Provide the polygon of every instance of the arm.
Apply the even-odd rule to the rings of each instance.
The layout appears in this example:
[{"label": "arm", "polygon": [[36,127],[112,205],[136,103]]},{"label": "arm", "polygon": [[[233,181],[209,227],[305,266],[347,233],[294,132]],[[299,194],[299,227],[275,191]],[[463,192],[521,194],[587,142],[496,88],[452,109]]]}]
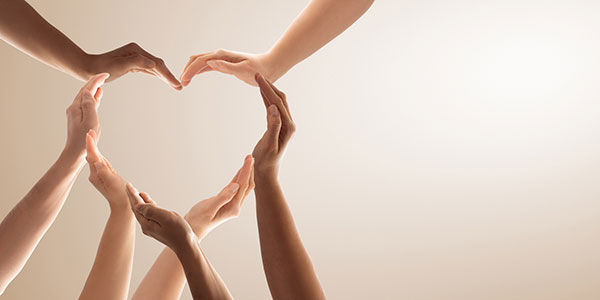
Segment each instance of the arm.
[{"label": "arm", "polygon": [[325,295],[314,269],[310,258],[301,240],[278,180],[279,162],[295,130],[295,126],[291,116],[285,95],[259,75],[256,79],[259,85],[264,102],[268,109],[268,128],[265,134],[255,147],[253,154],[256,159],[256,189],[255,187],[257,218],[262,260],[267,280],[273,299],[325,299]]},{"label": "arm", "polygon": [[188,222],[182,217],[176,213],[158,207],[148,194],[144,193],[139,193],[128,183],[127,188],[128,194],[135,216],[142,228],[143,233],[154,238],[168,247],[176,254],[182,266],[194,299],[233,299],[221,278],[210,264],[205,256],[200,249],[198,239]]},{"label": "arm", "polygon": [[104,196],[108,200],[111,212],[99,245],[95,260],[79,299],[127,299],[132,269],[134,247],[135,229],[134,217],[129,208],[129,200],[125,189],[126,181],[121,178],[112,167],[107,159],[103,157],[97,148],[95,131],[91,130],[87,137],[87,158],[90,169],[90,181]]},{"label": "arm", "polygon": [[[242,167],[227,186],[216,196],[199,202],[191,208],[184,218],[190,225],[198,240],[201,241],[210,231],[226,221],[238,216],[244,200],[254,187],[253,168],[253,159],[247,156]],[[185,283],[186,275],[178,257],[170,248],[166,247],[159,256],[135,292],[133,300],[160,300],[179,299]],[[191,253],[195,256],[199,253]]]},{"label": "arm", "polygon": [[180,83],[166,67],[162,60],[151,55],[140,47],[133,43],[107,53],[96,55],[88,54],[61,32],[50,24],[41,16],[25,0],[2,0],[0,4],[0,38],[29,55],[46,64],[81,80],[87,80],[97,73],[105,72],[111,74],[111,80],[117,79],[127,73],[141,71],[152,74],[164,80],[176,89],[181,89]]},{"label": "arm", "polygon": [[375,0],[311,0],[309,4],[300,14],[270,50],[263,54],[251,54],[222,50],[192,57],[188,63],[180,79],[184,86],[188,85],[194,75],[213,70],[233,75],[247,83],[253,85],[257,84],[254,80],[254,73],[259,72],[269,80],[274,82],[286,73],[294,66],[310,56],[344,31],[363,15]]},{"label": "arm", "polygon": [[102,74],[92,78],[81,90],[67,111],[68,125],[68,136],[65,148],[57,161],[33,187],[29,192],[9,213],[0,225],[0,294],[2,294],[11,281],[18,275],[44,235],[57,217],[68,195],[75,180],[84,164],[85,147],[84,142],[86,132],[91,129],[98,129],[97,111],[92,99],[100,99],[101,93],[100,87],[106,78],[107,74]]}]

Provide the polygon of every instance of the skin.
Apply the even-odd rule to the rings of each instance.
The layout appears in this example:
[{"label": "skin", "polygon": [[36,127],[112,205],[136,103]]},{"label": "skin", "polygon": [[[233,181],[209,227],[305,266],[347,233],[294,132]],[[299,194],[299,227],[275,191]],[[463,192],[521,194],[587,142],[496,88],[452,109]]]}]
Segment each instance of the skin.
[{"label": "skin", "polygon": [[180,78],[183,85],[187,86],[195,75],[210,71],[216,71],[227,74],[233,75],[239,79],[251,85],[257,85],[253,74],[260,73],[273,82],[279,79],[294,66],[310,56],[344,31],[366,12],[375,0],[312,0],[308,5],[298,16],[278,41],[265,53],[253,54],[224,50],[219,50],[192,56],[188,62]]},{"label": "skin", "polygon": [[127,299],[132,270],[135,234],[135,220],[130,208],[129,200],[126,190],[126,181],[116,172],[107,159],[103,157],[96,145],[96,133],[91,129],[86,138],[87,148],[87,160],[90,170],[89,180],[94,186],[107,200],[110,208],[110,215],[108,219],[100,242],[95,260],[79,299]]},{"label": "skin", "polygon": [[99,74],[90,79],[79,92],[67,110],[67,141],[64,149],[57,160],[43,176],[6,216],[0,225],[0,294],[4,292],[8,285],[20,272],[44,235],[52,224],[61,210],[74,182],[85,163],[85,147],[86,133],[90,130],[99,131],[100,127],[97,112],[102,94],[101,86],[108,77],[108,74]]},{"label": "skin", "polygon": [[280,91],[260,75],[256,75],[256,81],[259,86],[264,103],[267,108],[267,130],[256,146],[253,152],[256,161],[255,166],[255,186],[257,218],[262,260],[265,273],[273,299],[326,299],[325,295],[314,269],[310,258],[303,244],[294,222],[291,212],[288,206],[278,179],[280,161],[290,140],[295,132],[295,125],[291,115],[285,94]]},{"label": "skin", "polygon": [[130,72],[141,72],[156,76],[164,81],[176,90],[182,90],[182,85],[166,66],[163,60],[150,54],[135,43],[131,43],[117,49],[101,54],[88,54],[61,32],[50,24],[41,16],[25,0],[1,0],[0,5],[0,36],[3,40],[40,61],[85,82],[95,74],[103,72],[110,74],[110,80],[114,80]]},{"label": "skin", "polygon": [[[208,233],[225,222],[238,216],[245,198],[254,189],[254,178],[253,157],[247,156],[243,165],[231,181],[220,193],[213,197],[199,202],[191,208],[184,218],[191,228],[198,241],[202,240]],[[186,281],[186,275],[177,254],[170,247],[166,247],[159,256],[137,289],[132,299],[137,300],[160,300],[179,299]],[[195,249],[192,258],[199,254]]]},{"label": "skin", "polygon": [[[129,184],[127,187],[129,199],[136,218],[140,224],[144,234],[150,236],[169,247],[175,254],[183,268],[193,299],[233,299],[233,298],[218,274],[210,264],[200,247],[198,238],[192,227],[185,218],[174,212],[158,207],[148,194],[144,193],[138,193],[136,189]],[[237,186],[234,190],[240,189]]]}]

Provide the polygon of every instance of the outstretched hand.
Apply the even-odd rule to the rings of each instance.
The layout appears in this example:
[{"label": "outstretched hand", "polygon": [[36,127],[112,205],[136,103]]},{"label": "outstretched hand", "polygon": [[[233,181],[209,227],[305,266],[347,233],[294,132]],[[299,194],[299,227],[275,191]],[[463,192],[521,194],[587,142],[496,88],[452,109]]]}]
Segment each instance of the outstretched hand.
[{"label": "outstretched hand", "polygon": [[144,234],[153,238],[164,244],[170,248],[176,253],[180,250],[187,248],[193,243],[197,243],[197,238],[188,222],[181,216],[175,212],[164,209],[158,206],[147,193],[139,193],[129,182],[126,186],[128,196],[132,210],[141,227]]},{"label": "outstretched hand", "polygon": [[[106,72],[94,76],[89,79],[76,96],[73,102],[66,110],[68,131],[65,151],[74,155],[83,157],[86,149],[85,140],[86,135],[91,129],[99,133],[100,129],[100,125],[97,111],[102,97],[103,92],[101,87],[109,76]],[[98,136],[94,137],[97,141]]]},{"label": "outstretched hand", "polygon": [[117,79],[126,74],[132,72],[140,72],[152,75],[161,79],[172,87],[177,90],[181,90],[182,86],[175,76],[169,70],[163,60],[149,53],[135,43],[130,43],[124,46],[106,53],[95,55],[90,55],[88,65],[89,73],[94,74],[100,72],[105,72],[110,74],[110,81]]},{"label": "outstretched hand", "polygon": [[211,198],[203,200],[194,205],[184,217],[188,221],[196,235],[200,240],[206,236],[210,231],[227,221],[238,216],[245,198],[254,188],[254,160],[252,156],[248,155],[245,159],[243,165],[228,185],[218,194]]},{"label": "outstretched hand", "polygon": [[260,74],[256,74],[255,79],[259,86],[263,101],[267,110],[267,130],[254,148],[253,155],[256,160],[255,168],[258,176],[263,177],[275,178],[278,173],[280,160],[283,155],[288,144],[296,130],[295,124],[291,116],[290,111],[285,94],[279,90],[271,83]]},{"label": "outstretched hand", "polygon": [[275,81],[284,74],[277,74],[268,54],[252,54],[222,50],[191,56],[180,78],[183,86],[187,86],[195,75],[210,71],[216,71],[234,76],[248,84],[255,86],[257,85],[254,76],[257,72],[263,74],[272,81]]}]

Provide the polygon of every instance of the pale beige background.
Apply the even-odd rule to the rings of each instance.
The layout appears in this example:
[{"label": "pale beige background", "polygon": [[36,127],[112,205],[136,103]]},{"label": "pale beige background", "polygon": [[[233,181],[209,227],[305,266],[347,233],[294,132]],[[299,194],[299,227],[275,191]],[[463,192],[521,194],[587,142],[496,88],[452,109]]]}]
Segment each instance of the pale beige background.
[{"label": "pale beige background", "polygon": [[[330,299],[600,299],[600,22],[598,1],[481,1],[407,1],[379,0],[352,29],[281,79],[277,85],[288,94],[299,131],[288,152],[282,171],[282,180],[302,236]],[[200,76],[184,92],[176,92],[150,76],[132,75],[106,86],[101,112],[103,131],[100,147],[119,172],[163,205],[183,213],[195,202],[216,193],[231,177],[264,130],[264,110],[257,90],[220,73]],[[221,48],[254,52],[267,50],[304,5],[305,1],[248,1],[36,0],[31,3],[48,19],[88,51],[103,52],[133,41],[165,59],[174,72],[179,74],[190,55]],[[1,42],[0,135],[2,139],[0,162],[1,215],[5,215],[56,158],[65,140],[65,110],[82,83],[45,66]],[[75,185],[66,206],[19,277],[11,285],[2,299],[76,299],[88,274],[108,212],[106,201],[87,183],[85,170]],[[261,268],[252,195],[239,218],[219,228],[202,243],[208,255],[238,299],[265,299],[270,298]],[[162,247],[138,231],[132,284],[135,288]],[[191,299],[186,287],[183,299]]]}]

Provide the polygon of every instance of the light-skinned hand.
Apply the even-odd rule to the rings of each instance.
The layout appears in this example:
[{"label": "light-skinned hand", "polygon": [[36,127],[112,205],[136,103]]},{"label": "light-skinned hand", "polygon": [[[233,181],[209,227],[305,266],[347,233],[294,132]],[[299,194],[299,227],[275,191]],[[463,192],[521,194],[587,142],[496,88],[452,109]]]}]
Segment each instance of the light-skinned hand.
[{"label": "light-skinned hand", "polygon": [[259,86],[263,101],[267,110],[267,130],[254,148],[253,155],[255,159],[255,168],[257,176],[263,177],[276,178],[278,174],[280,160],[284,154],[286,148],[296,129],[295,124],[291,116],[290,111],[285,94],[277,89],[273,84],[268,81],[260,74],[256,74],[255,79]]},{"label": "light-skinned hand", "polygon": [[[94,76],[84,85],[76,96],[73,102],[66,110],[67,118],[67,125],[68,131],[65,151],[76,156],[81,156],[85,155],[86,147],[86,135],[91,129],[98,133],[100,132],[100,125],[97,111],[102,97],[103,92],[101,87],[109,76],[106,72]],[[96,136],[96,141],[99,136]]]},{"label": "light-skinned hand", "polygon": [[97,146],[97,135],[94,130],[90,130],[86,137],[86,145],[87,155],[86,159],[88,163],[90,171],[89,180],[93,185],[108,201],[111,208],[111,211],[129,209],[129,203],[126,188],[126,182],[114,169],[109,162],[100,152]]},{"label": "light-skinned hand", "polygon": [[227,221],[238,216],[245,198],[254,188],[254,160],[252,156],[248,155],[245,159],[243,165],[231,181],[220,193],[213,197],[201,201],[194,205],[185,216],[185,218],[191,226],[196,235],[200,240],[206,236],[210,231]]},{"label": "light-skinned hand", "polygon": [[183,86],[187,86],[195,75],[210,71],[216,71],[234,76],[250,85],[257,86],[254,76],[257,72],[263,74],[272,81],[276,81],[282,74],[276,74],[275,68],[273,67],[268,54],[252,54],[222,50],[191,56],[180,78]]},{"label": "light-skinned hand", "polygon": [[177,90],[182,90],[182,85],[170,71],[162,59],[154,56],[146,51],[135,43],[130,43],[124,46],[106,53],[95,55],[88,55],[87,69],[89,74],[95,74],[99,72],[105,72],[110,74],[110,81],[117,79],[126,74],[132,72],[140,72],[156,76]]}]

